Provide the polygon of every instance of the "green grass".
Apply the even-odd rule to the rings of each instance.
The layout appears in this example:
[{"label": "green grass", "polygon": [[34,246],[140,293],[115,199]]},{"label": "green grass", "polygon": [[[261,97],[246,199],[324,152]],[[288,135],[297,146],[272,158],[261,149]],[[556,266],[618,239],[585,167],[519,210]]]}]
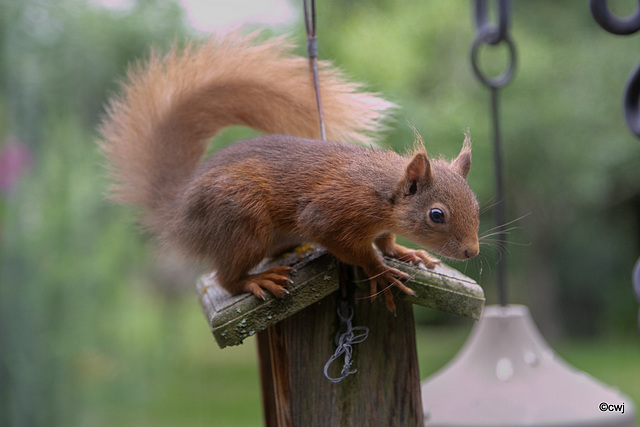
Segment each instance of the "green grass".
[{"label": "green grass", "polygon": [[[198,426],[254,426],[263,424],[255,340],[249,339],[241,346],[219,349],[207,328],[206,320],[200,311],[195,298],[188,298],[178,303],[173,303],[138,315],[153,319],[154,325],[148,325],[141,332],[129,331],[132,336],[115,344],[106,342],[104,347],[82,352],[77,360],[80,393],[83,397],[77,408],[76,425],[97,426],[161,426],[171,427],[179,425]],[[127,318],[123,323],[136,324],[135,319]],[[150,303],[150,307],[159,307],[154,303]]]},{"label": "green grass", "polygon": [[420,374],[421,379],[425,379],[446,365],[463,345],[470,330],[470,326],[452,326],[424,327],[417,326],[416,335]]},{"label": "green grass", "polygon": [[602,382],[615,387],[632,399],[635,403],[638,416],[638,426],[640,423],[640,338],[634,337],[630,339],[613,338],[590,341],[568,341],[560,343],[556,346],[557,353],[573,366],[588,373]]},{"label": "green grass", "polygon": [[[135,336],[126,343],[125,349],[117,354],[111,350],[86,350],[77,357],[78,384],[83,398],[78,404],[77,425],[98,426],[173,426],[178,425],[201,426],[262,426],[262,413],[255,338],[248,339],[242,346],[219,349],[207,329],[206,322],[193,298],[164,308],[156,314],[143,313],[161,324],[158,329],[163,333],[153,334],[156,338],[144,342]],[[553,346],[559,355],[575,367],[589,373],[603,382],[617,387],[636,402],[640,402],[640,340],[630,338],[613,340],[565,341]],[[471,324],[466,323],[460,326],[417,327],[417,339],[421,378],[425,378],[441,369],[457,352],[466,340]]]}]

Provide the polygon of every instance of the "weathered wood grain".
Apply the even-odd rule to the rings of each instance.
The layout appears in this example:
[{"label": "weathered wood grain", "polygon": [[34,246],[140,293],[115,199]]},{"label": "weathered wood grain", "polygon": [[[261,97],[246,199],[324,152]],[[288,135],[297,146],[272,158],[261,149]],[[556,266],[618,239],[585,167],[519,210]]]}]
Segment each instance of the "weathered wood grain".
[{"label": "weathered wood grain", "polygon": [[[221,348],[231,345],[238,345],[245,339],[321,300],[338,289],[337,260],[320,248],[307,247],[293,252],[281,258],[261,266],[256,270],[263,270],[275,265],[291,265],[297,270],[293,285],[289,288],[290,294],[281,299],[269,296],[266,301],[262,301],[249,294],[231,296],[217,285],[213,275],[203,276],[197,285],[202,307],[216,341]],[[484,305],[484,295],[482,289],[471,279],[444,264],[440,265],[434,270],[423,270],[395,260],[386,259],[387,263],[412,275],[412,279],[405,284],[418,294],[412,297],[397,293],[396,301],[406,299],[408,302],[467,317],[479,319]],[[356,283],[368,288],[365,277],[360,276]]]},{"label": "weathered wood grain", "polygon": [[[354,326],[366,326],[370,329],[368,339],[353,346],[353,366],[358,372],[339,383],[329,382],[324,375],[324,366],[335,350],[334,338],[339,327],[336,311],[338,304],[337,292],[258,334],[263,395],[270,396],[263,400],[266,426],[422,426],[423,419],[412,307],[408,301],[397,301],[397,318],[388,312],[382,297],[372,302],[365,292],[359,290],[351,298],[355,305]],[[337,359],[329,372],[334,377],[338,377],[344,360]]]}]

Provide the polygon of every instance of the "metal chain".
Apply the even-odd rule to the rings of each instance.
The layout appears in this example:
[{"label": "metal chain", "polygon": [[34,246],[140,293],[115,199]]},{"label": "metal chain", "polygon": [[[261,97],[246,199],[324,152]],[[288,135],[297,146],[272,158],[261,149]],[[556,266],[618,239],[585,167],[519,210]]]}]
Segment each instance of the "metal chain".
[{"label": "metal chain", "polygon": [[[502,248],[506,236],[503,228],[506,222],[506,209],[501,147],[499,96],[499,89],[507,84],[512,78],[516,65],[516,47],[509,34],[509,26],[511,14],[511,0],[495,0],[498,8],[498,25],[491,24],[488,19],[487,12],[488,0],[475,0],[475,20],[477,31],[471,47],[471,62],[474,73],[479,81],[490,89],[491,97],[491,107],[494,149],[494,164],[497,202],[494,212],[494,221],[499,234],[497,238],[498,252],[502,254],[502,258],[497,261],[496,270],[499,302],[503,307],[508,304],[506,281],[506,273],[505,252]],[[503,73],[495,77],[489,76],[482,71],[479,64],[479,49],[484,44],[495,46],[505,43],[509,53],[508,62]]]},{"label": "metal chain", "polygon": [[[640,0],[638,0],[638,6],[632,15],[625,18],[621,18],[615,15],[609,10],[606,0],[591,0],[590,5],[591,12],[594,18],[603,29],[613,34],[620,35],[630,35],[640,30]],[[627,125],[634,135],[640,138],[640,62],[633,71],[627,81],[623,102],[624,108],[625,118]]]},{"label": "metal chain", "polygon": [[638,2],[638,6],[632,15],[624,18],[621,18],[615,15],[609,10],[606,0],[591,0],[590,5],[591,13],[598,24],[604,29],[612,34],[621,35],[628,35],[637,32],[640,28],[640,0]]},{"label": "metal chain", "polygon": [[[638,0],[638,4],[634,13],[627,17],[621,18],[615,15],[609,10],[606,0],[591,0],[590,5],[591,13],[598,24],[604,29],[612,34],[621,35],[630,35],[640,30],[640,0]],[[638,63],[628,79],[627,82],[623,99],[623,105],[626,123],[628,127],[635,136],[640,138],[640,63]],[[640,304],[640,260],[639,258],[632,273],[632,281],[636,298]],[[638,326],[640,332],[640,312],[639,310]]]},{"label": "metal chain", "polygon": [[489,33],[484,41],[491,45],[496,45],[508,37],[510,10],[510,4],[503,2],[499,5],[500,9],[498,16],[498,25],[496,26],[490,23],[488,18],[487,3],[486,1],[475,1],[475,19],[477,31],[486,31]]}]

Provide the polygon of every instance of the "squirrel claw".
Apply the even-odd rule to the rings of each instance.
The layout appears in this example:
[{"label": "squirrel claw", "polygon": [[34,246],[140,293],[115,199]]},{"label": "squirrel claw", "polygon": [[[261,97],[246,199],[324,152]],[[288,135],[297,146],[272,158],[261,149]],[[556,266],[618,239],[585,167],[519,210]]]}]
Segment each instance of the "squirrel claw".
[{"label": "squirrel claw", "polygon": [[401,261],[409,263],[420,268],[432,270],[439,264],[442,262],[438,259],[434,258],[428,254],[425,250],[417,250],[401,247],[402,249],[393,254],[393,257]]},{"label": "squirrel claw", "polygon": [[258,274],[250,275],[246,280],[244,287],[245,290],[252,293],[257,297],[263,300],[267,300],[267,291],[279,299],[291,293],[285,288],[295,282],[287,276],[295,271],[293,268],[286,266],[281,267],[275,267]]},{"label": "squirrel claw", "polygon": [[393,314],[394,317],[397,317],[397,311],[393,295],[393,294],[388,286],[384,291],[385,299],[385,304],[388,311]]},{"label": "squirrel claw", "polygon": [[404,293],[411,296],[415,296],[417,294],[398,279],[408,279],[412,276],[395,268],[385,266],[385,271],[376,275],[370,276],[371,292],[371,298],[375,299],[378,289],[382,289],[385,297],[385,303],[388,310],[396,316],[396,308],[391,287],[394,286],[399,289]]}]

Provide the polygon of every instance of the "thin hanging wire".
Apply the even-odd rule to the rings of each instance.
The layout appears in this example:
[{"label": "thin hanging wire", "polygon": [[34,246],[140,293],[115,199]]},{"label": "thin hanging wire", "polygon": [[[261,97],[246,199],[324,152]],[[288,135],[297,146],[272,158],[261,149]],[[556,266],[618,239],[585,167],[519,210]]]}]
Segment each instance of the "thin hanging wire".
[{"label": "thin hanging wire", "polygon": [[[340,382],[350,375],[355,374],[358,369],[352,369],[352,362],[353,345],[361,343],[368,338],[369,328],[362,326],[353,327],[352,322],[355,310],[350,306],[346,289],[348,277],[345,265],[339,265],[340,279],[341,299],[338,305],[337,312],[341,325],[335,339],[337,348],[324,367],[324,375],[332,383]],[[310,67],[312,72],[316,99],[321,140],[326,140],[326,136],[319,83],[317,60],[318,52],[316,30],[316,15],[315,0],[310,0],[310,7],[307,0],[303,0],[303,4],[307,42],[307,51]],[[344,355],[344,363],[339,377],[332,377],[329,373],[330,364]]]},{"label": "thin hanging wire", "polygon": [[[352,320],[354,315],[354,311],[344,298],[340,303],[337,311],[341,324],[342,334],[340,331],[336,334],[335,341],[337,347],[334,353],[327,362],[324,367],[324,375],[330,382],[335,383],[341,382],[348,376],[356,373],[358,369],[351,369],[352,362],[353,345],[361,343],[367,339],[369,332],[369,328],[360,326],[352,327]],[[332,377],[329,373],[329,369],[333,362],[344,355],[344,362],[339,377]]]},{"label": "thin hanging wire", "polygon": [[[335,338],[336,350],[324,366],[324,375],[330,382],[335,383],[340,382],[350,375],[355,374],[357,369],[351,369],[353,362],[352,358],[353,350],[353,345],[361,343],[367,339],[369,332],[369,328],[364,326],[353,327],[352,322],[354,315],[353,302],[349,299],[347,285],[352,282],[350,272],[353,270],[344,263],[338,262],[338,275],[340,291],[340,298],[337,310],[337,315],[340,321],[340,326]],[[339,377],[332,377],[329,373],[330,366],[338,359],[344,355],[343,366]]]},{"label": "thin hanging wire", "polygon": [[316,13],[315,0],[311,0],[310,8],[307,0],[303,0],[303,5],[306,31],[307,35],[307,54],[309,58],[309,62],[312,73],[318,113],[319,126],[321,138],[322,140],[326,140],[326,135],[319,86],[318,69],[317,62],[318,50],[316,32]]},{"label": "thin hanging wire", "polygon": [[[493,137],[493,150],[495,179],[497,203],[494,209],[494,216],[495,226],[498,231],[497,244],[501,258],[497,260],[496,270],[499,304],[505,307],[508,303],[506,276],[506,266],[504,246],[506,235],[504,228],[506,221],[506,205],[504,185],[499,99],[499,90],[510,81],[515,70],[516,62],[516,49],[509,33],[509,26],[511,14],[511,0],[496,0],[498,19],[497,25],[490,23],[488,16],[488,0],[475,0],[475,20],[477,31],[471,47],[471,63],[477,79],[490,90]],[[503,73],[494,77],[488,76],[480,69],[479,60],[479,53],[480,47],[485,44],[494,46],[505,44],[508,50],[508,62]]]}]

